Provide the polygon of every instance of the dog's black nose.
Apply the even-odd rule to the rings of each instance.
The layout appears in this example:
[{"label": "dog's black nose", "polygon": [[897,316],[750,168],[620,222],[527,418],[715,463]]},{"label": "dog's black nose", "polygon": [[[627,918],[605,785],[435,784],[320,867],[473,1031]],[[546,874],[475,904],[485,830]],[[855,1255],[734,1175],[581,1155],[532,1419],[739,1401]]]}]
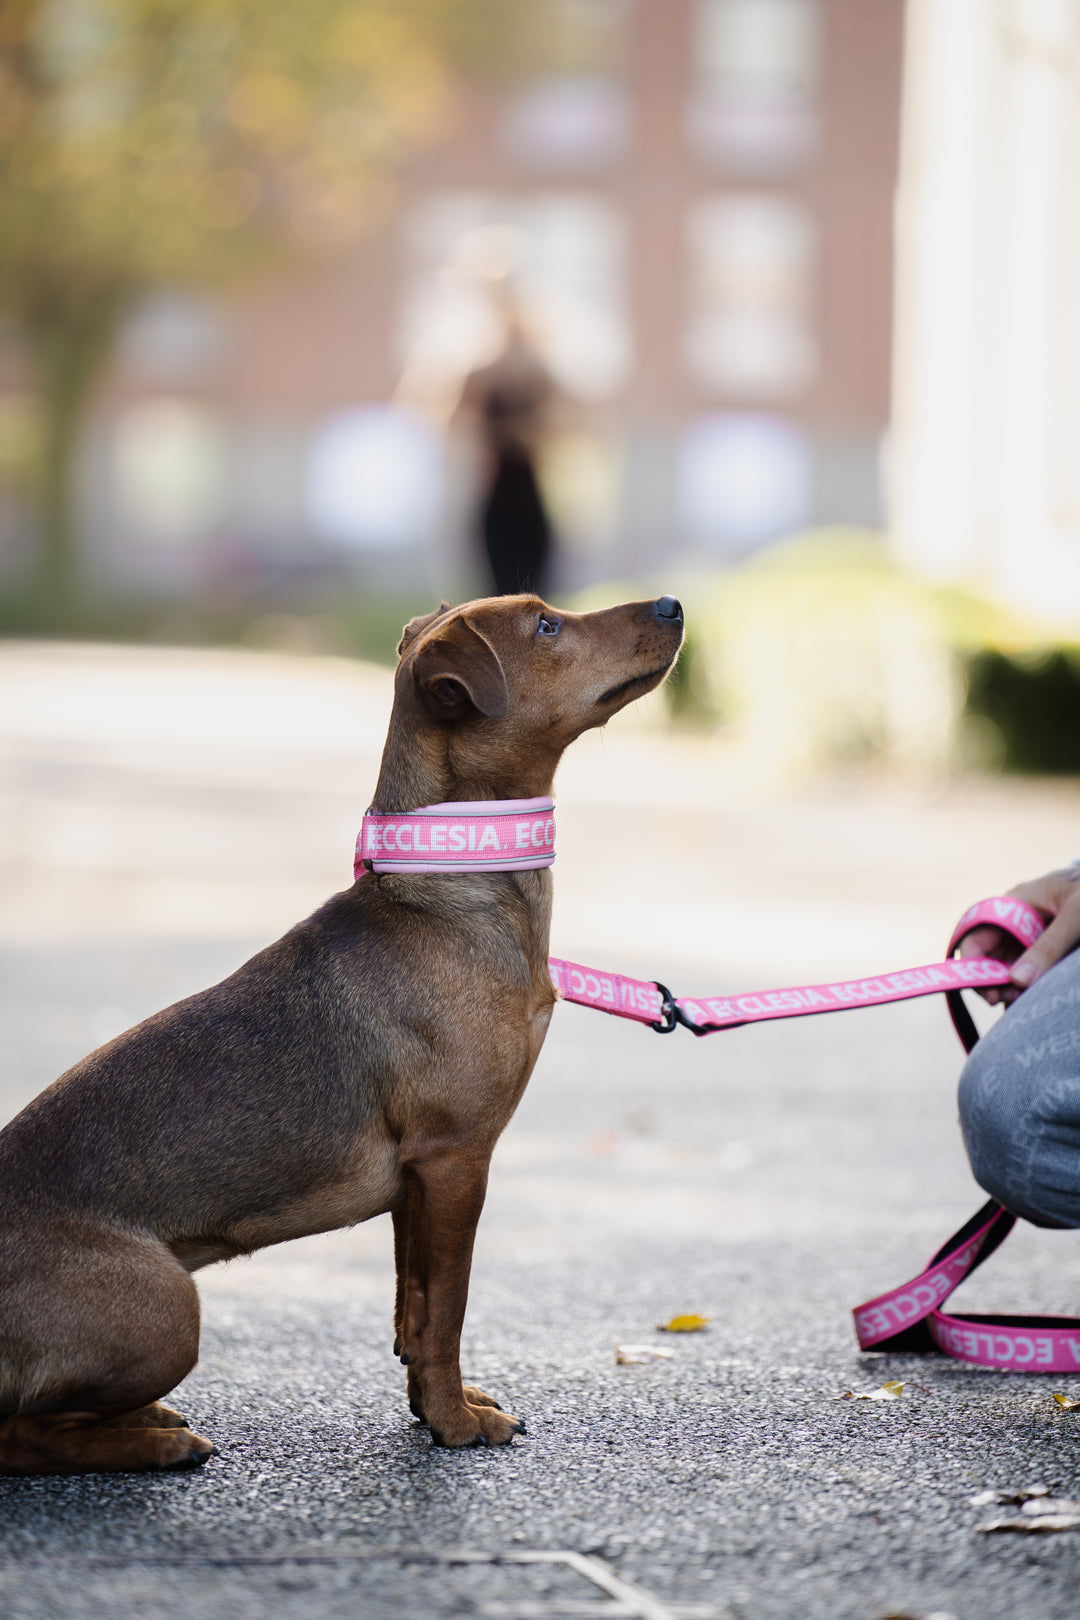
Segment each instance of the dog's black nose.
[{"label": "dog's black nose", "polygon": [[665,595],[658,599],[655,606],[656,615],[662,618],[681,621],[683,617],[683,611],[681,603],[673,597]]}]

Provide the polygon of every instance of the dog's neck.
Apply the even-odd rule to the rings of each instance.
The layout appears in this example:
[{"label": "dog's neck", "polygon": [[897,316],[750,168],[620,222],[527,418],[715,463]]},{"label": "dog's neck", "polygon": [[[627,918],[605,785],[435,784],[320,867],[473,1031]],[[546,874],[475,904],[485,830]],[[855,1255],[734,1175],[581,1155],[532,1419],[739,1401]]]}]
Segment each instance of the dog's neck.
[{"label": "dog's neck", "polygon": [[395,707],[371,807],[380,813],[406,813],[423,806],[459,802],[535,798],[552,794],[555,763],[541,757],[524,762],[515,758],[478,776],[461,757],[465,750],[455,747],[455,729],[448,726],[435,733],[401,724]]}]

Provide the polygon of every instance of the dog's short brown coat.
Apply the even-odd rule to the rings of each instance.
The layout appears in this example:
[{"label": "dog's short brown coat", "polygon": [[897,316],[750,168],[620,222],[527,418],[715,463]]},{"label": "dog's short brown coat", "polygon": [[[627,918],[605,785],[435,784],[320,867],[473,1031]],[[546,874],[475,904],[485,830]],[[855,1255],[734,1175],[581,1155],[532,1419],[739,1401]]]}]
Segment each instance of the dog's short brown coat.
[{"label": "dog's short brown coat", "polygon": [[[551,879],[540,872],[365,876],[218,985],[166,1009],[89,1055],[30,1104],[0,1135],[0,1473],[70,1473],[193,1465],[213,1448],[159,1401],[197,1362],[200,1306],[191,1273],[204,1264],[392,1211],[397,1274],[396,1349],[407,1366],[409,1403],[441,1444],[507,1443],[524,1425],[460,1378],[458,1355],[473,1241],[493,1147],[519,1101],[545,1036],[555,997],[547,968]],[[484,600],[412,621],[401,642],[393,711],[374,802],[385,813],[443,801],[529,797],[547,793],[566,744],[662,680],[682,643],[682,611],[669,597],[582,615],[561,614],[526,596]]]}]

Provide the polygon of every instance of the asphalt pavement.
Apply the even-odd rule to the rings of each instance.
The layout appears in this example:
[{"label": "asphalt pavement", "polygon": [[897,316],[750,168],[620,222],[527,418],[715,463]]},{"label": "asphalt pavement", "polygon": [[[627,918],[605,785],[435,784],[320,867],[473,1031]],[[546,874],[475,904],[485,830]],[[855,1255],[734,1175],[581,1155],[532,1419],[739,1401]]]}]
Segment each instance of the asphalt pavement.
[{"label": "asphalt pavement", "polygon": [[[1080,1607],[1080,1535],[982,1536],[980,1490],[1041,1484],[1080,1496],[1080,1419],[1052,1401],[1052,1389],[1080,1396],[1080,1381],[979,1371],[941,1358],[861,1356],[853,1340],[851,1306],[912,1274],[978,1203],[954,1121],[959,1052],[941,1005],[930,1001],[709,1036],[659,1035],[576,1007],[560,1007],[526,1098],[497,1152],[477,1248],[463,1350],[464,1372],[528,1422],[528,1435],[502,1451],[439,1452],[410,1417],[391,1343],[392,1239],[386,1218],[202,1272],[203,1356],[174,1399],[218,1451],[196,1475],[0,1480],[0,1611],[16,1620],[205,1614],[215,1620],[601,1614],[748,1620],[880,1620],[887,1615],[1062,1620]],[[152,1010],[219,977],[346,881],[352,840],[372,785],[390,697],[386,674],[340,661],[235,654],[8,645],[0,648],[0,1118],[5,1118],[84,1051]],[[1080,785],[1027,782],[928,783],[861,777],[778,791],[750,781],[720,741],[667,734],[659,705],[576,746],[560,775],[555,951],[702,992],[878,972],[933,960],[965,903],[1075,852]],[[956,1299],[970,1309],[1077,1310],[1080,1238],[1022,1227]],[[646,1365],[616,1365],[616,1343],[658,1345],[674,1356]],[[685,1311],[711,1318],[704,1332],[665,1336],[655,1325]],[[843,1400],[889,1379],[906,1385],[895,1403]]]}]

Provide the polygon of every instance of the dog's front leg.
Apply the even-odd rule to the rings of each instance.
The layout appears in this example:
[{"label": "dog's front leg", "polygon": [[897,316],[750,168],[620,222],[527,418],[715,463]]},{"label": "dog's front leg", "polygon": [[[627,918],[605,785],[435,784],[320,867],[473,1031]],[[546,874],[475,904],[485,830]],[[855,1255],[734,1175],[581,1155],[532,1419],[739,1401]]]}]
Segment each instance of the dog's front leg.
[{"label": "dog's front leg", "polygon": [[[394,1354],[400,1356],[404,1347],[404,1324],[409,1272],[409,1204],[406,1196],[400,1206],[392,1211],[396,1280],[394,1319]],[[412,1414],[423,1424],[427,1422],[422,1400],[420,1381],[415,1367],[409,1366],[407,1396]],[[468,1405],[493,1407],[500,1411],[499,1403],[475,1386],[463,1385],[464,1397]],[[419,1191],[419,1185],[413,1182],[414,1197]]]},{"label": "dog's front leg", "polygon": [[407,1178],[402,1204],[392,1210],[396,1285],[394,1312],[394,1355],[400,1356],[404,1347],[404,1324],[408,1269],[408,1233],[409,1227],[407,1202],[409,1190],[409,1183]]},{"label": "dog's front leg", "polygon": [[[402,1358],[405,1344],[405,1318],[409,1279],[409,1196],[415,1201],[419,1189],[414,1179],[406,1175],[402,1204],[392,1211],[396,1283],[394,1317],[394,1354]],[[409,1365],[407,1385],[407,1397],[411,1412],[422,1423],[426,1422],[421,1396],[420,1384],[415,1367]]]},{"label": "dog's front leg", "polygon": [[519,1419],[503,1411],[478,1389],[462,1386],[459,1357],[461,1330],[465,1311],[474,1238],[486,1191],[487,1163],[456,1149],[412,1157],[405,1166],[405,1206],[394,1214],[395,1254],[398,1271],[398,1315],[395,1323],[401,1361],[409,1368],[409,1401],[413,1413],[429,1424],[434,1443],[451,1447],[506,1443],[526,1428]]}]

